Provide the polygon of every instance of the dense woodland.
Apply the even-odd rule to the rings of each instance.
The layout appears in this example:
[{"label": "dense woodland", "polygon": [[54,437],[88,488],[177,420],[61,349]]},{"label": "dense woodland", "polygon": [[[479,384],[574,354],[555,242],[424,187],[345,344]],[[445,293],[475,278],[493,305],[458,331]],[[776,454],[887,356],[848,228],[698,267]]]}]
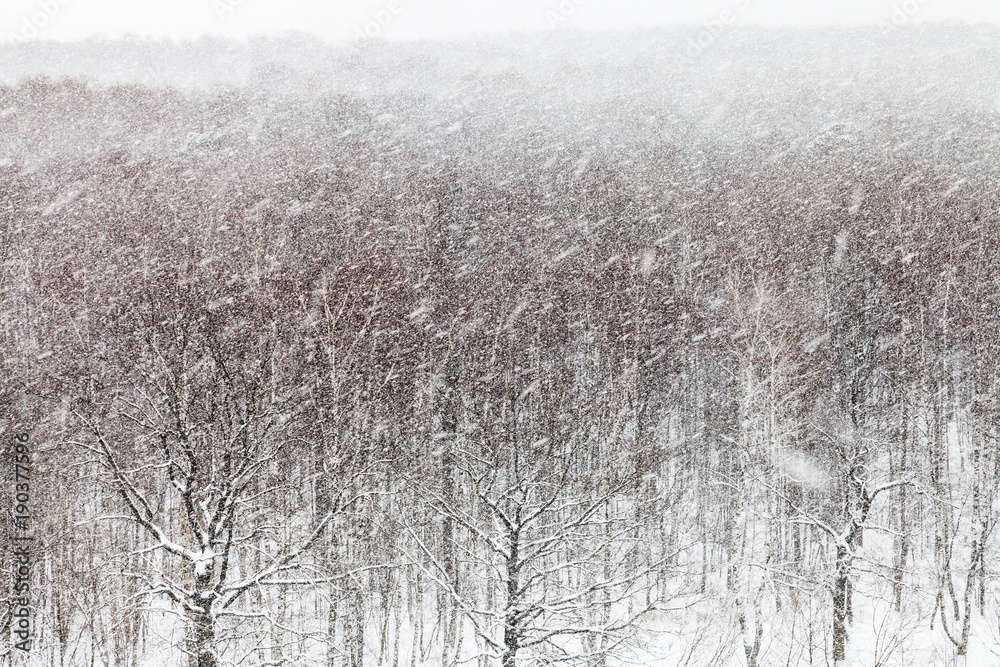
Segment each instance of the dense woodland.
[{"label": "dense woodland", "polygon": [[429,61],[429,45],[371,47],[339,56],[367,85],[269,63],[250,81],[204,87],[32,76],[0,88],[0,227],[3,255],[0,402],[6,467],[13,460],[14,432],[32,434],[34,647],[29,659],[12,649],[9,610],[0,637],[4,664],[157,665],[503,666],[556,665],[897,665],[994,664],[1000,657],[998,546],[1000,295],[1000,106],[996,80],[966,81],[975,94],[948,93],[959,75],[989,71],[988,35],[955,32],[949,62],[937,41],[910,31],[856,51],[871,36],[814,36],[790,46],[779,33],[755,51],[735,36],[683,70],[652,34],[637,37],[646,51],[560,51],[537,70],[496,46],[468,46],[468,60]]}]

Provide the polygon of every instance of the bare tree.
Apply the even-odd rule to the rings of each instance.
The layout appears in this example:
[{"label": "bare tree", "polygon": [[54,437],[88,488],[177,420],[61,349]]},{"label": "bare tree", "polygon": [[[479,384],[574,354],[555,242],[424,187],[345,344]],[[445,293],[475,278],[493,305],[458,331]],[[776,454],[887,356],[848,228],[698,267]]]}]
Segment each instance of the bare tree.
[{"label": "bare tree", "polygon": [[[322,516],[310,518],[309,506],[289,507],[285,533],[267,518],[269,508],[292,496],[304,472],[294,459],[305,443],[297,428],[309,413],[309,402],[302,399],[302,365],[296,362],[297,351],[289,321],[281,332],[274,317],[281,312],[263,284],[255,290],[237,304],[238,312],[211,300],[207,309],[190,302],[201,290],[176,287],[163,304],[135,299],[136,310],[122,313],[116,324],[123,351],[107,364],[118,383],[108,388],[111,399],[81,402],[74,411],[84,429],[81,437],[70,441],[88,453],[105,469],[129,519],[141,527],[147,539],[146,579],[150,592],[166,595],[184,614],[192,666],[213,667],[219,662],[218,623],[249,590],[277,581],[303,564],[304,557],[335,517],[346,512],[368,492],[363,483],[367,463],[348,449],[329,455],[326,477],[328,499]],[[173,563],[165,563],[152,552],[164,552]],[[253,557],[254,550],[263,548],[263,560]]]},{"label": "bare tree", "polygon": [[862,544],[868,517],[874,502],[881,494],[915,484],[912,480],[904,479],[875,483],[867,463],[870,458],[867,449],[856,442],[840,442],[824,432],[824,436],[838,449],[842,460],[838,468],[840,478],[836,487],[839,491],[839,499],[833,511],[833,521],[824,519],[825,511],[808,508],[783,495],[797,514],[796,520],[818,528],[830,538],[834,551],[832,589],[832,659],[838,664],[844,661],[848,635],[847,628],[852,606],[852,572],[858,549]]},{"label": "bare tree", "polygon": [[638,587],[655,564],[637,562],[635,555],[643,540],[634,522],[644,513],[635,506],[641,500],[630,493],[636,476],[626,455],[608,463],[602,474],[588,473],[586,439],[600,436],[574,418],[573,387],[555,382],[552,375],[541,374],[523,390],[497,402],[486,402],[475,424],[464,428],[456,450],[456,502],[438,487],[416,479],[410,480],[436,516],[449,518],[456,526],[456,548],[474,575],[462,590],[452,584],[447,563],[410,523],[409,533],[418,552],[412,557],[451,598],[490,654],[505,667],[516,667],[524,654],[571,664],[598,664],[638,631],[638,620],[659,603]]}]

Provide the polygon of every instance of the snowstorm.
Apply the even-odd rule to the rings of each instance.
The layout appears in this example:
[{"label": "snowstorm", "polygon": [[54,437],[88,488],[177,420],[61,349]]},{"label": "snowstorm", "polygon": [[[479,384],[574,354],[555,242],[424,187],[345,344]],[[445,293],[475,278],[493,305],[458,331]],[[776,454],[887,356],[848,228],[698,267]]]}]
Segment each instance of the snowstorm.
[{"label": "snowstorm", "polygon": [[1000,173],[1000,8],[986,2],[683,2],[390,0],[361,2],[13,0],[0,11],[0,526],[0,665],[40,667],[981,667],[1000,665]]}]

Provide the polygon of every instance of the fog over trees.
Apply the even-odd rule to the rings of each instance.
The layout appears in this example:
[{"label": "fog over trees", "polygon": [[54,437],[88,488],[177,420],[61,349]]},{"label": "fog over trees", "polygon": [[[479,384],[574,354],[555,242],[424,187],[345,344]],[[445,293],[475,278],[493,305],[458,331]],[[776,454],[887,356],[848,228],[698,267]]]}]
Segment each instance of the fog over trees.
[{"label": "fog over trees", "polygon": [[[685,31],[517,36],[451,43],[325,45],[305,37],[177,43],[134,40],[0,46],[1,420],[6,469],[13,465],[16,433],[31,433],[33,651],[14,648],[15,582],[0,576],[2,664],[395,667],[906,665],[988,665],[1000,662],[1000,575],[997,571],[1000,479],[1000,29],[913,25],[891,30],[732,30],[695,52]],[[13,469],[3,508],[14,515]],[[7,546],[0,553],[5,572],[17,565]]]}]

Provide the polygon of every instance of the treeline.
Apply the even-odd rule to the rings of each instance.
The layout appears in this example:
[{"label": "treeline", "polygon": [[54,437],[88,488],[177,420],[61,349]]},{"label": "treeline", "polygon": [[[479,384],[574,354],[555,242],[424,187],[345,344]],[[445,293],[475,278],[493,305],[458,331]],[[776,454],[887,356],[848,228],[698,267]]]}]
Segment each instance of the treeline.
[{"label": "treeline", "polygon": [[[13,159],[0,163],[0,218],[3,224],[3,410],[7,461],[13,460],[13,432],[31,432],[35,469],[34,657],[48,664],[133,665],[160,655],[164,664],[494,665],[587,664],[673,659],[680,664],[822,664],[853,659],[851,636],[867,633],[855,610],[882,610],[880,660],[907,651],[915,624],[960,656],[997,640],[979,620],[996,609],[995,504],[1000,467],[996,444],[1000,204],[993,164],[968,159],[966,141],[989,153],[998,138],[992,115],[954,118],[965,137],[951,143],[873,123],[786,143],[749,139],[735,151],[702,138],[632,152],[566,144],[515,146],[457,136],[423,144],[421,134],[389,128],[365,100],[260,101],[247,91],[208,95],[34,80],[0,91]],[[96,123],[91,146],[57,151],[39,118]]]}]

